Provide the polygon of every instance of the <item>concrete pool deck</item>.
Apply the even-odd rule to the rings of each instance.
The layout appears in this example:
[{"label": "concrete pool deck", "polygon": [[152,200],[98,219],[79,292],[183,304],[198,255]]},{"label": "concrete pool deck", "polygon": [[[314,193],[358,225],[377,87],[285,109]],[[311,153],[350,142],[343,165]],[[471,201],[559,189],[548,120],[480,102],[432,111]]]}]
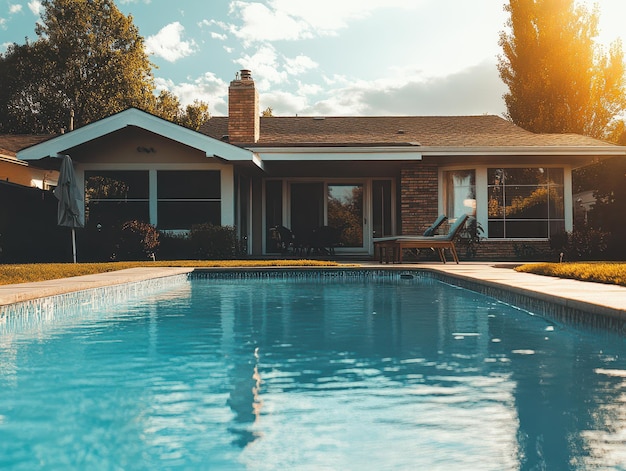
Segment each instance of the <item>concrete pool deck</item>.
[{"label": "concrete pool deck", "polygon": [[[351,268],[407,271],[426,270],[437,274],[487,287],[505,290],[539,300],[590,313],[626,320],[626,287],[613,285],[578,281],[517,272],[512,269],[515,264],[490,262],[463,262],[459,264],[423,263],[415,263],[384,265],[374,262],[353,262],[337,267],[292,267],[299,269],[346,269]],[[8,285],[0,285],[0,306],[68,293],[189,273],[195,270],[189,267],[141,267],[112,272],[39,282]],[[290,267],[268,267],[267,270],[278,270]],[[202,270],[212,270],[210,267]]]}]

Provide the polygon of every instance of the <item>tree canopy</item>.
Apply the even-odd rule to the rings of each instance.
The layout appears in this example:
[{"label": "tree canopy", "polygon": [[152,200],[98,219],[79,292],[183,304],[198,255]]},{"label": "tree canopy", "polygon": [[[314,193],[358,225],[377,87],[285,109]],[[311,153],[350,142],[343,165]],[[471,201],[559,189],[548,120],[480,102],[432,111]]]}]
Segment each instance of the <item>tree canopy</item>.
[{"label": "tree canopy", "polygon": [[151,64],[145,51],[144,42],[133,22],[132,16],[126,16],[119,11],[113,0],[44,0],[41,21],[34,29],[38,37],[36,42],[9,46],[6,53],[0,56],[0,132],[29,133],[57,132],[68,125],[70,113],[74,112],[74,124],[79,127],[131,107],[136,107],[168,119],[173,115],[179,124],[188,122],[199,127],[195,121],[208,117],[208,106],[199,102],[188,108],[192,115],[190,119],[175,98],[175,111],[171,110],[172,101],[161,100],[156,96]]},{"label": "tree canopy", "polygon": [[625,74],[622,47],[619,41],[614,42],[606,53],[595,42],[598,32],[599,13],[596,7],[591,11],[571,0],[510,0],[505,9],[511,14],[507,23],[508,31],[501,32],[499,43],[503,50],[498,65],[500,76],[510,91],[504,95],[508,118],[517,125],[534,132],[563,133],[576,133],[596,137],[606,137],[613,120],[626,109]]}]

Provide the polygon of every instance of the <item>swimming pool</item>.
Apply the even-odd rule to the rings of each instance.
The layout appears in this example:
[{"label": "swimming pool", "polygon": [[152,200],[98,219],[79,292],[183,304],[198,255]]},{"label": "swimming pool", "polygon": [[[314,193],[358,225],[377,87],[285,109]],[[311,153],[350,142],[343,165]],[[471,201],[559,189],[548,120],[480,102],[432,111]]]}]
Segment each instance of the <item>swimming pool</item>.
[{"label": "swimming pool", "polygon": [[279,278],[257,274],[243,279],[191,279],[141,299],[93,310],[89,305],[24,322],[0,324],[0,469],[313,469],[447,469],[624,469],[626,465],[626,346],[624,338],[607,332],[581,330],[533,315],[477,293],[422,276],[397,274],[386,276],[305,276]]}]

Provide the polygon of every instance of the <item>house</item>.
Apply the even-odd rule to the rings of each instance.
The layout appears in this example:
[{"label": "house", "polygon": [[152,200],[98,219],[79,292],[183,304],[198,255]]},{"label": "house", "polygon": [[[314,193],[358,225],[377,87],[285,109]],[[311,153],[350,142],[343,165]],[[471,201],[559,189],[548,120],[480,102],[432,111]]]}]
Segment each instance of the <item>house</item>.
[{"label": "house", "polygon": [[48,168],[38,168],[28,164],[27,162],[17,159],[16,153],[19,149],[36,144],[51,137],[47,135],[9,135],[5,134],[0,136],[0,181],[23,186],[37,188],[45,190],[57,185],[58,169]]},{"label": "house", "polygon": [[276,249],[269,230],[278,225],[289,227],[299,237],[322,225],[341,229],[341,243],[336,252],[365,256],[373,255],[373,237],[421,233],[442,212],[452,220],[464,212],[473,214],[483,230],[481,248],[486,256],[494,258],[514,257],[520,247],[546,247],[551,234],[573,229],[572,169],[599,159],[626,155],[626,148],[578,135],[533,134],[497,116],[299,117],[260,117],[258,93],[250,71],[244,69],[229,86],[229,117],[212,117],[198,133],[133,108],[18,151],[17,158],[29,162],[69,153],[85,189],[87,225],[110,224],[123,219],[142,219],[168,231],[187,231],[192,224],[205,222],[236,226],[250,254],[264,255]]}]

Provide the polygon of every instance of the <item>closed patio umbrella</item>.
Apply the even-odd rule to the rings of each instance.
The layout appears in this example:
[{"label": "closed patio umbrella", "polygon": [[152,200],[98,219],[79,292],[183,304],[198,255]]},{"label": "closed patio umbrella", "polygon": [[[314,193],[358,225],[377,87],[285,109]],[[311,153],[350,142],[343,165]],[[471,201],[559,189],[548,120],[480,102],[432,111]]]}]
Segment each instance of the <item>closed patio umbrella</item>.
[{"label": "closed patio umbrella", "polygon": [[84,227],[84,199],[82,193],[79,189],[76,180],[73,164],[69,155],[64,155],[61,165],[57,186],[53,192],[58,201],[58,212],[57,217],[59,226],[71,227],[73,263],[76,263],[76,249],[75,228],[80,227]]}]

